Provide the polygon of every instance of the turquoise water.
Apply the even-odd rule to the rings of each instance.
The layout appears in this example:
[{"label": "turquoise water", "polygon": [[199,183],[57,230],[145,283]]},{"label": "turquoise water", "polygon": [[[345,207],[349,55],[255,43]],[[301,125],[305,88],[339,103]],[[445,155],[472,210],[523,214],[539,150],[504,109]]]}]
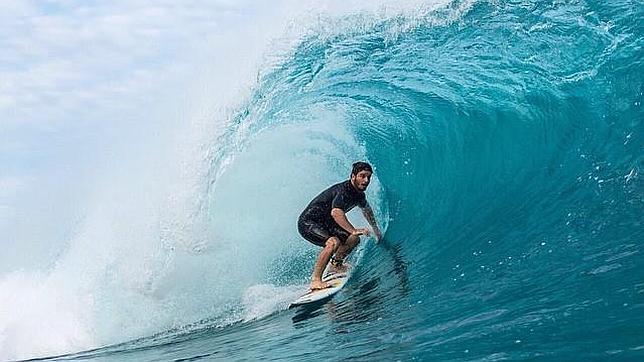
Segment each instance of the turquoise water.
[{"label": "turquoise water", "polygon": [[[644,226],[644,186],[641,175],[644,165],[644,76],[644,4],[640,1],[610,1],[546,1],[454,2],[426,14],[367,19],[362,15],[338,17],[302,38],[262,74],[249,100],[237,109],[235,120],[209,151],[205,214],[216,232],[240,237],[220,261],[228,287],[214,290],[217,304],[202,315],[177,308],[173,313],[190,315],[194,321],[114,341],[125,342],[51,359],[68,360],[426,360],[644,360]],[[285,306],[306,282],[317,250],[298,237],[294,222],[303,205],[323,187],[346,178],[352,160],[365,159],[374,164],[376,179],[368,195],[387,231],[381,245],[366,239],[354,259],[355,271],[345,289],[326,305],[290,311]],[[204,281],[193,266],[173,277],[197,285]],[[247,233],[238,226],[255,224],[284,237],[265,241],[263,229]],[[199,294],[201,307],[214,300]],[[244,200],[238,208],[220,208]],[[183,256],[198,266],[195,256]]]}]

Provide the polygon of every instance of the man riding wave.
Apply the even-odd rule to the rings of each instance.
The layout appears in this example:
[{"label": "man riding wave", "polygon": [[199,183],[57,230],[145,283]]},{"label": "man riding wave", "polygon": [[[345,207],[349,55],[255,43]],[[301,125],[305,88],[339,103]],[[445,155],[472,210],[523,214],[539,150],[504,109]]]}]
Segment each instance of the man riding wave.
[{"label": "man riding wave", "polygon": [[360,207],[365,218],[372,227],[377,241],[381,240],[381,232],[376,222],[373,212],[366,199],[365,192],[370,182],[373,171],[371,165],[365,162],[355,162],[353,166],[350,179],[336,184],[323,191],[313,199],[301,214],[298,220],[298,231],[308,241],[323,248],[314,266],[310,289],[315,290],[327,288],[328,284],[322,281],[322,274],[326,266],[331,261],[330,271],[335,272],[344,272],[347,268],[343,261],[359,243],[361,235],[369,236],[370,231],[365,228],[355,228],[346,217],[346,213],[356,206]]}]

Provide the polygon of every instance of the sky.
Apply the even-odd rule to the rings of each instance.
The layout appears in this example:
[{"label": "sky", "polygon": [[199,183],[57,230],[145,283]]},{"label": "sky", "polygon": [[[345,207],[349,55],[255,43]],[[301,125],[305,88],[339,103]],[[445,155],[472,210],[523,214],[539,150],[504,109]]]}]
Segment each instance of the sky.
[{"label": "sky", "polygon": [[[107,2],[54,0],[44,1],[2,0],[0,6],[0,133],[0,244],[35,243],[64,228],[53,225],[62,222],[73,222],[74,214],[79,212],[78,199],[98,163],[113,162],[112,152],[135,152],[138,136],[156,131],[160,123],[188,121],[189,94],[194,94],[207,63],[215,62],[221,55],[209,44],[221,43],[235,23],[251,15],[242,1],[111,1]],[[28,256],[15,251],[16,264]],[[127,151],[115,144],[131,143]]]}]

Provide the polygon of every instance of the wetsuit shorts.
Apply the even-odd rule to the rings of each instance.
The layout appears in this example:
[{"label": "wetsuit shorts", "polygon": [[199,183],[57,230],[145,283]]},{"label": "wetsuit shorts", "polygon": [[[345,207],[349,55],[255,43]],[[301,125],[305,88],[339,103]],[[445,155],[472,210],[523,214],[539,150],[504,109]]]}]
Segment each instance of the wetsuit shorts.
[{"label": "wetsuit shorts", "polygon": [[325,246],[326,242],[329,238],[334,236],[338,238],[341,243],[345,243],[350,234],[338,225],[334,220],[330,219],[327,220],[321,219],[308,218],[303,215],[298,219],[298,231],[306,240],[318,246],[323,247]]}]

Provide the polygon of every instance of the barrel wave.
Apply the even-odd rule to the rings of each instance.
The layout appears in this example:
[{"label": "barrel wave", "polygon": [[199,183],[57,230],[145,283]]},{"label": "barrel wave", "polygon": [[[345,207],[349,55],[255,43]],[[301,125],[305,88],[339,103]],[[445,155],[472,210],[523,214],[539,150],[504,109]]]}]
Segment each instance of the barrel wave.
[{"label": "barrel wave", "polygon": [[[205,240],[192,255],[172,259],[192,263],[170,278],[190,284],[215,283],[218,297],[175,303],[200,308],[214,300],[218,305],[189,314],[194,321],[130,341],[70,355],[59,359],[170,360],[197,359],[392,360],[633,360],[644,358],[644,275],[643,241],[644,189],[641,175],[644,159],[643,86],[644,6],[638,1],[617,0],[609,3],[598,1],[547,2],[529,1],[471,2],[457,1],[423,11],[374,18],[361,14],[324,18],[263,69],[251,96],[235,113],[228,127],[204,153],[209,163],[198,214]],[[382,242],[364,238],[354,259],[355,272],[343,291],[327,304],[308,309],[290,310],[285,308],[307,281],[318,250],[298,236],[295,225],[298,213],[324,187],[347,178],[352,161],[365,160],[374,165],[374,180],[367,195],[386,231]],[[217,263],[209,278],[223,278],[218,284],[199,273]],[[154,288],[164,288],[169,274],[161,274]],[[357,215],[350,216],[356,224],[367,224]]]}]

